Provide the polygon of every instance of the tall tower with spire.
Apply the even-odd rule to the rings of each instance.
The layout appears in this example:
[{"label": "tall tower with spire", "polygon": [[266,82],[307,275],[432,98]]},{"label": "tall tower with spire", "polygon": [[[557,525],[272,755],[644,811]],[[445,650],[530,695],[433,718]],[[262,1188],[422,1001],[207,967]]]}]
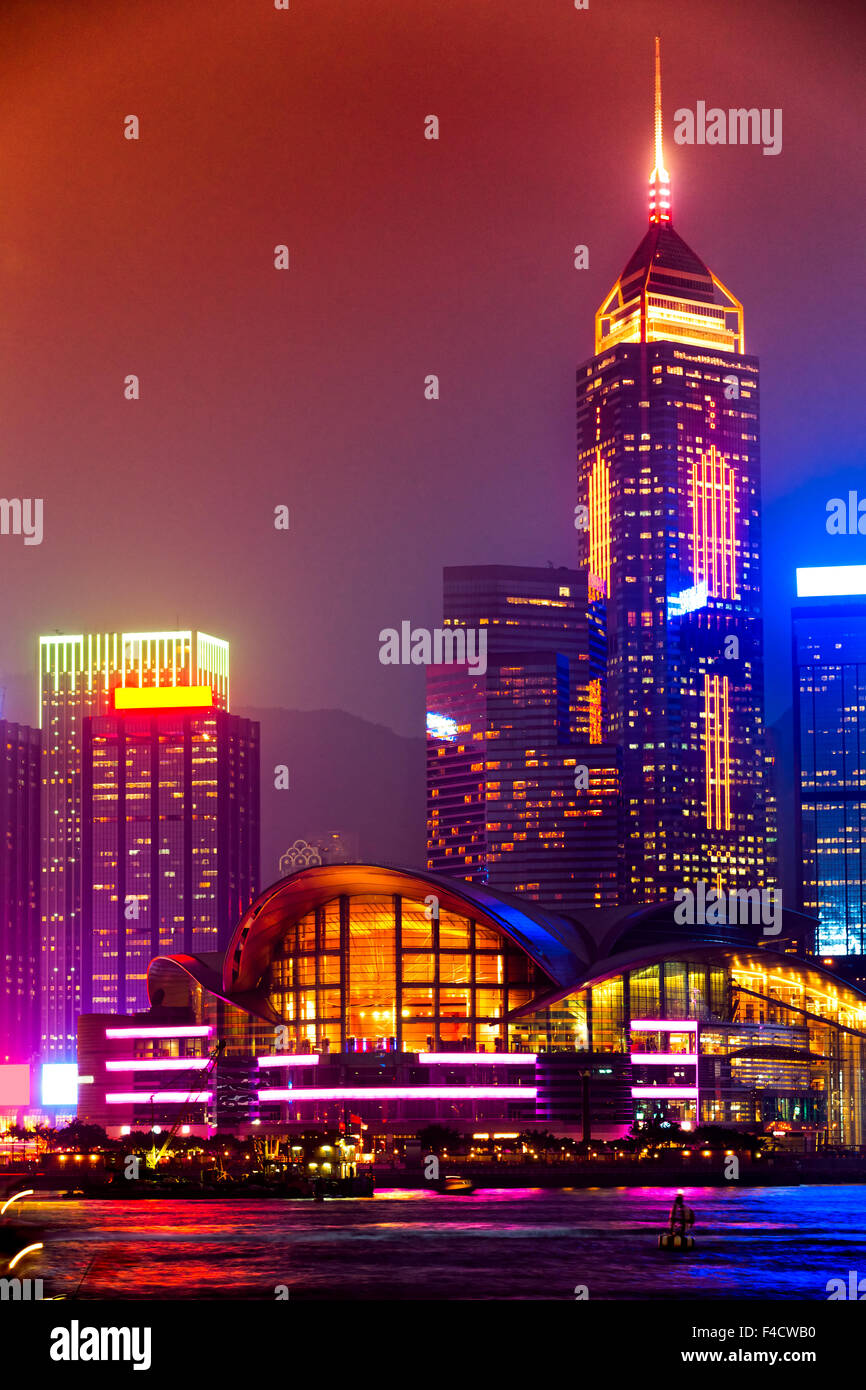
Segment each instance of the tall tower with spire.
[{"label": "tall tower with spire", "polygon": [[743,306],[673,228],[671,179],[664,160],[659,37],[655,38],[653,91],[654,165],[649,180],[649,223],[646,233],[595,315],[595,355],[577,370],[577,500],[587,508],[589,527],[578,535],[579,557],[606,617],[608,738],[622,748],[628,900],[661,901],[700,879],[723,889],[763,887],[774,879],[774,855],[767,845],[763,698],[760,536],[759,361],[745,352]]}]

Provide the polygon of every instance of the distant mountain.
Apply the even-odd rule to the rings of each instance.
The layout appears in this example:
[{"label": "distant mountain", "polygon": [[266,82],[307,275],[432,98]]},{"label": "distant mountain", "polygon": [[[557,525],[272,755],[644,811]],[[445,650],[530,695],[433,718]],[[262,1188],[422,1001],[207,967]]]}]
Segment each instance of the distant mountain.
[{"label": "distant mountain", "polygon": [[0,688],[4,693],[0,716],[14,722],[30,725],[34,727],[38,725],[38,682],[35,671],[27,674],[0,674]]},{"label": "distant mountain", "polygon": [[[422,867],[426,859],[425,738],[403,738],[388,728],[338,710],[301,711],[280,709],[235,708],[234,713],[261,722],[261,804],[262,826],[261,845],[262,887],[279,877],[279,858],[295,840],[331,831],[357,835],[360,860]],[[281,764],[289,769],[289,789],[276,790],[274,769]]]}]

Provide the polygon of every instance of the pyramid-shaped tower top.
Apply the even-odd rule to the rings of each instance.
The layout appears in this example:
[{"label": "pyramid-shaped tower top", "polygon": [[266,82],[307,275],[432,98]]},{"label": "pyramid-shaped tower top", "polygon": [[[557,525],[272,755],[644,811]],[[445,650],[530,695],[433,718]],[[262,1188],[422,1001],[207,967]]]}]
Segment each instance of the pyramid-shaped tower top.
[{"label": "pyramid-shaped tower top", "polygon": [[670,175],[664,164],[661,89],[660,36],[655,37],[654,51],[653,115],[655,163],[649,179],[649,229],[596,315],[596,354],[621,342],[647,342],[667,340],[726,351],[744,351],[743,307],[672,227]]}]

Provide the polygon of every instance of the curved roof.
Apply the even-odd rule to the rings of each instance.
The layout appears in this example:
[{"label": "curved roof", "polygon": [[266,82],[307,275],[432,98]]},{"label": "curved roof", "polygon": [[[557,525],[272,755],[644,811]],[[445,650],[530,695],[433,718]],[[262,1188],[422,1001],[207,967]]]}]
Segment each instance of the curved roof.
[{"label": "curved roof", "polygon": [[269,1023],[280,1023],[280,1018],[264,995],[257,991],[237,992],[230,996],[223,991],[222,959],[219,953],[210,953],[202,957],[180,953],[175,955],[161,955],[152,959],[148,968],[147,985],[149,998],[152,1006],[164,1002],[156,997],[174,977],[185,976],[225,1002],[245,1010]]},{"label": "curved roof", "polygon": [[815,920],[786,908],[782,914],[782,932],[767,939],[759,930],[735,925],[694,925],[677,923],[675,902],[582,910],[579,918],[558,914],[526,898],[427,871],[367,864],[309,865],[269,886],[249,907],[235,927],[224,957],[162,956],[153,960],[147,981],[151,998],[165,978],[165,967],[181,972],[216,996],[270,1023],[279,1021],[260,984],[287,926],[337,896],[398,895],[421,901],[434,894],[442,909],[468,917],[502,934],[525,952],[549,982],[533,1000],[514,1012],[513,1017],[528,1013],[620,972],[669,958],[705,960],[712,956],[759,951],[763,958],[797,969],[806,969],[861,998],[866,994],[823,968],[817,960],[781,952],[779,947],[801,937]]},{"label": "curved roof", "polygon": [[553,987],[567,988],[579,974],[584,944],[579,927],[569,919],[550,912],[531,901],[502,894],[488,888],[430,872],[364,864],[311,866],[303,868],[266,889],[242,916],[232,935],[224,958],[222,993],[232,997],[257,988],[285,926],[338,895],[397,894],[422,900],[433,893],[443,909],[468,916],[504,934],[523,950],[549,978]]},{"label": "curved roof", "polygon": [[680,939],[657,940],[653,943],[616,951],[612,954],[594,961],[575,985],[568,989],[553,990],[546,995],[509,1013],[509,1019],[528,1015],[540,1008],[551,1005],[564,998],[576,988],[589,988],[623,972],[660,963],[670,959],[708,963],[714,959],[729,958],[753,952],[760,956],[761,961],[778,968],[811,973],[822,983],[832,985],[838,992],[849,994],[866,1001],[866,992],[829,971],[815,958],[808,959],[769,947],[760,940],[733,936],[726,941],[719,936],[709,940],[694,937],[690,943]]}]

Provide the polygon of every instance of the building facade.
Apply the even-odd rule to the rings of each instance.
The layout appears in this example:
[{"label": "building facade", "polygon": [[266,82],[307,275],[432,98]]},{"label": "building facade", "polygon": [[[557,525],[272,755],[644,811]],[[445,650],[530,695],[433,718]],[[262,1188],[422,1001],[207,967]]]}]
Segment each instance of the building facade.
[{"label": "building facade", "polygon": [[607,638],[607,737],[623,750],[627,901],[662,901],[683,884],[703,880],[725,887],[765,885],[771,874],[766,855],[760,536],[759,376],[757,359],[744,351],[743,307],[673,229],[669,177],[664,165],[657,52],[656,163],[650,179],[649,228],[597,313],[595,355],[577,371],[577,485],[585,526],[578,534],[579,559],[604,602]]},{"label": "building facade", "polygon": [[[272,886],[242,915],[223,958],[180,955],[155,959],[148,973],[152,1012],[111,1026],[133,1028],[113,1045],[105,1035],[80,1062],[93,1078],[81,1106],[101,1105],[117,1126],[152,1123],[218,1125],[219,1070],[229,1064],[235,1107],[227,1128],[286,1134],[317,1125],[336,1129],[348,1110],[377,1134],[409,1134],[434,1121],[466,1132],[482,1121],[554,1125],[598,1138],[623,1137],[635,1123],[716,1124],[754,1134],[788,1132],[806,1147],[863,1145],[866,1107],[866,994],[796,952],[810,922],[787,911],[779,934],[767,938],[756,925],[683,928],[670,904],[585,911],[570,918],[523,899],[440,875],[361,865],[309,867]],[[217,1040],[224,1050],[202,1085]]]},{"label": "building facade", "polygon": [[604,715],[604,633],[584,575],[567,569],[484,566],[446,569],[444,589],[445,625],[480,629],[487,633],[487,666],[483,674],[458,665],[430,666],[427,681],[427,756],[428,868],[531,898],[559,910],[616,904],[620,887],[620,786],[618,750],[602,742]]},{"label": "building facade", "polygon": [[38,1051],[39,957],[39,891],[41,742],[39,730],[0,718],[0,1063],[28,1064]]},{"label": "building facade", "polygon": [[[259,725],[215,707],[210,686],[135,689],[135,709],[123,708],[123,687],[113,693],[120,705],[113,714],[86,718],[83,726],[82,787],[82,1008],[84,1012],[134,1013],[147,1007],[147,970],[152,957],[175,952],[204,953],[224,950],[235,923],[259,891]],[[183,706],[193,696],[199,707]]]},{"label": "building facade", "polygon": [[171,632],[105,633],[41,636],[38,657],[42,750],[41,845],[41,1048],[44,1058],[67,1059],[75,1057],[76,1021],[82,1005],[83,926],[82,921],[82,767],[84,719],[111,712],[114,687],[210,686],[217,708],[229,709],[229,648],[226,642],[197,631]]}]

